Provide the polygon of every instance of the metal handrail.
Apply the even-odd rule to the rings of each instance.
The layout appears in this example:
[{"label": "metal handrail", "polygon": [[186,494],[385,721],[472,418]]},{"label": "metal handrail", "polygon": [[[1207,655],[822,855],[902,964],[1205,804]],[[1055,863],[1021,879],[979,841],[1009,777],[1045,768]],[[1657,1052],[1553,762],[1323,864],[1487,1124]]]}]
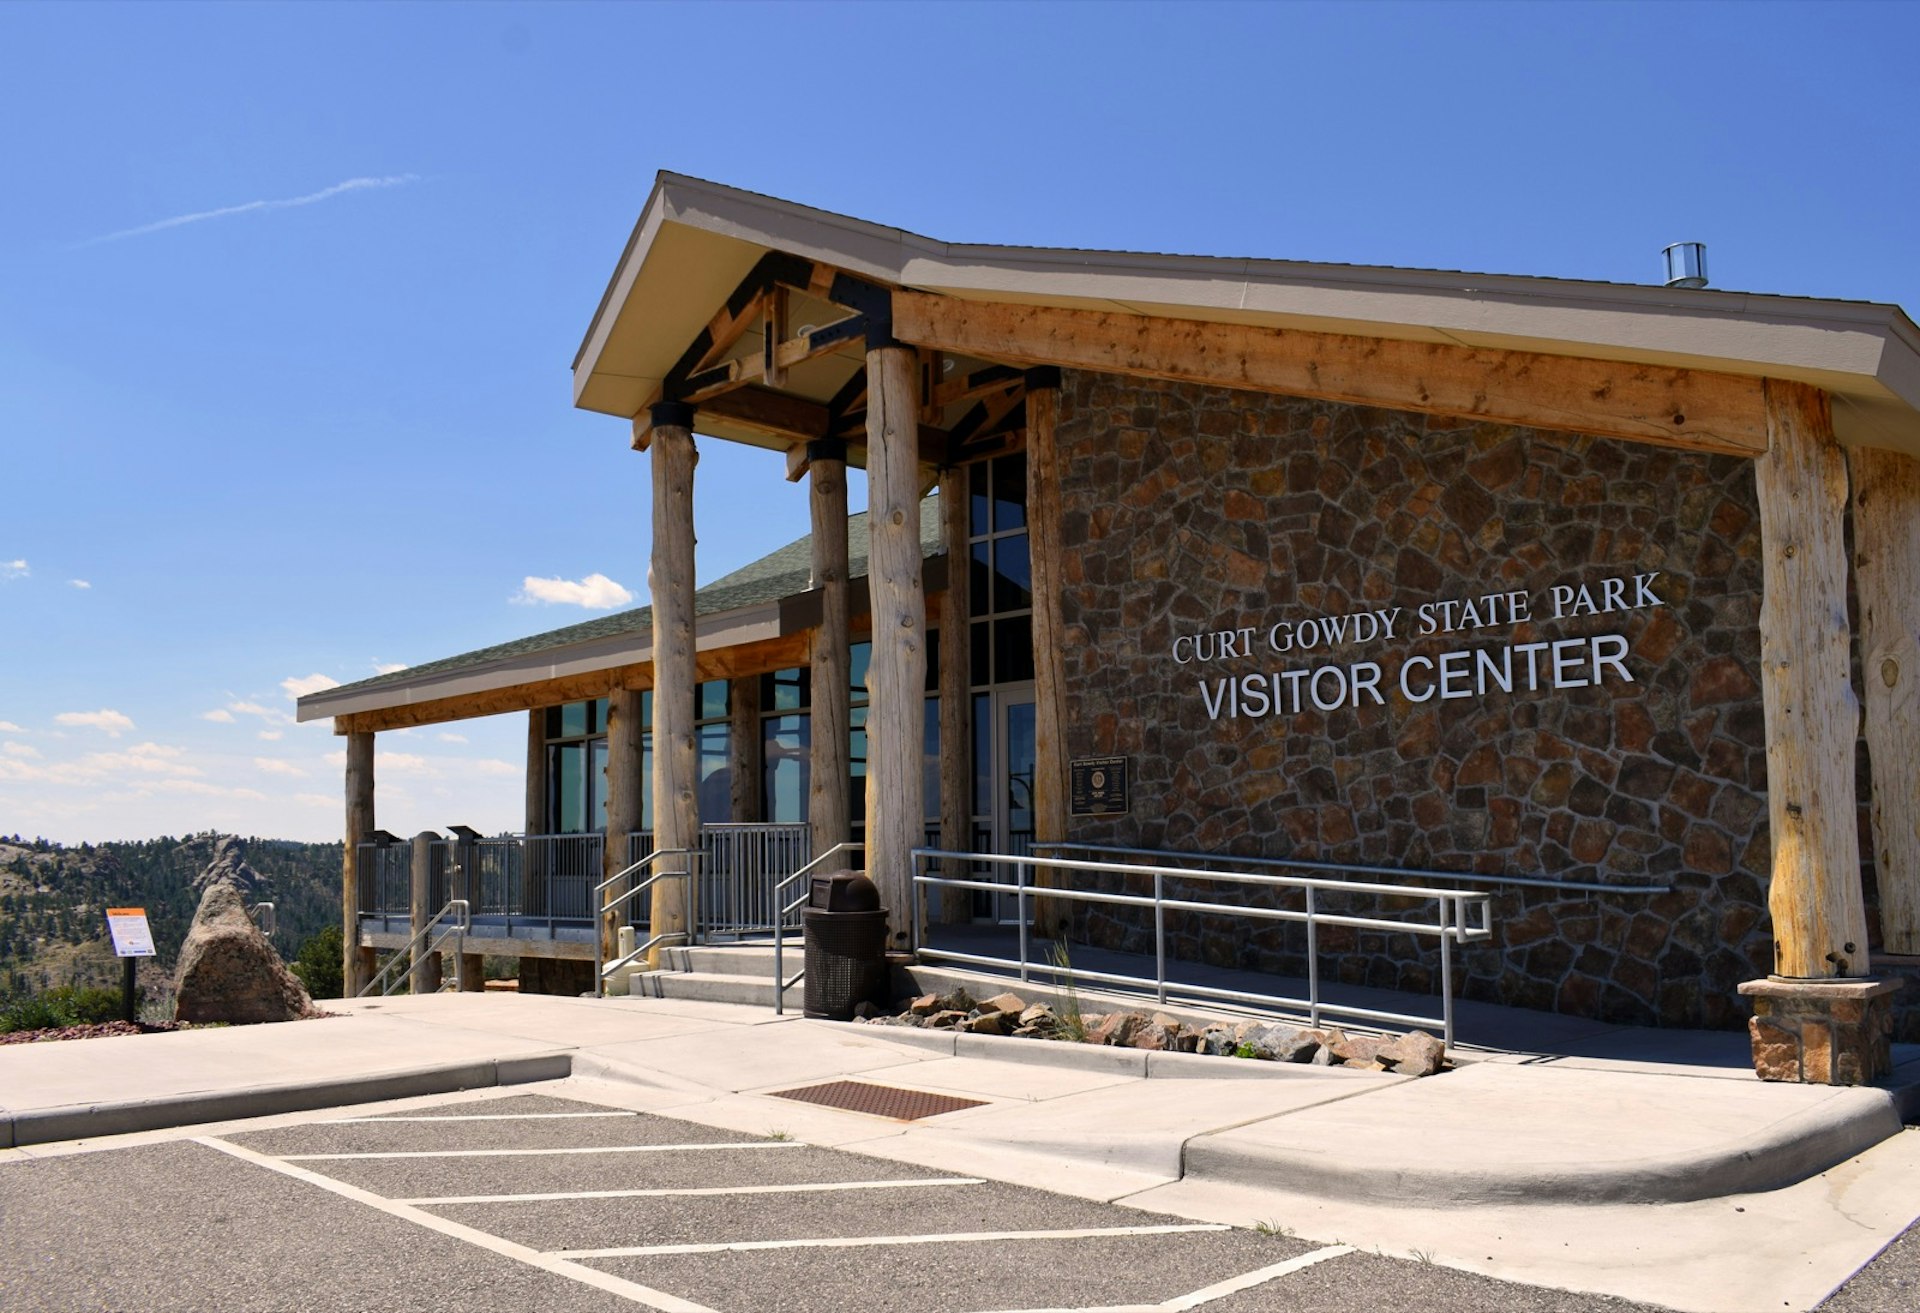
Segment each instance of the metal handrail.
[{"label": "metal handrail", "polygon": [[823,863],[845,851],[859,850],[864,853],[864,843],[847,841],[838,843],[788,876],[776,883],[773,894],[774,908],[774,1002],[776,1015],[784,1015],[784,997],[786,990],[803,979],[805,974],[804,963],[801,971],[790,980],[784,978],[784,929],[787,915],[805,904],[808,896],[803,896],[790,903],[781,903],[781,894]]},{"label": "metal handrail", "polygon": [[1672,892],[1673,885],[1626,884],[1562,881],[1546,878],[1472,872],[1431,871],[1283,858],[1261,858],[1071,842],[1033,843],[1034,851],[1076,851],[1122,855],[1163,857],[1192,861],[1221,862],[1244,866],[1277,867],[1307,870],[1338,871],[1416,879],[1426,879],[1551,889],[1565,891],[1652,894]]},{"label": "metal handrail", "polygon": [[[620,908],[661,879],[690,879],[696,875],[702,856],[699,849],[683,848],[657,849],[596,885],[593,890],[597,912],[593,937],[595,957],[594,995],[602,998],[607,976],[641,957],[664,939],[685,935],[691,939],[697,931],[697,919],[690,907],[687,930],[654,934],[645,944],[609,963],[604,963],[601,932],[597,923],[599,918]],[[598,901],[608,888],[647,867],[660,858],[676,855],[688,859],[685,870],[668,872],[656,871],[622,894],[602,904]]]},{"label": "metal handrail", "polygon": [[[363,997],[370,993],[383,977],[404,961],[411,970],[413,950],[427,940],[422,956],[438,951],[447,939],[465,936],[471,925],[469,902],[463,899],[450,899],[407,943],[393,953],[357,993],[355,997]],[[455,918],[453,924],[436,938],[428,939],[449,914]],[[398,989],[400,981],[397,977],[379,991],[383,998]]]},{"label": "metal handrail", "polygon": [[246,910],[262,935],[270,937],[277,932],[277,919],[276,906],[273,901],[264,901],[255,904]]},{"label": "metal handrail", "polygon": [[[1400,1025],[1432,1025],[1434,1018],[1325,1002],[1319,997],[1318,930],[1320,924],[1437,937],[1441,948],[1441,1026],[1445,1045],[1454,1044],[1452,945],[1491,938],[1491,893],[1473,890],[1438,890],[1414,886],[1151,865],[915,848],[912,852],[912,919],[916,953],[924,960],[936,959],[999,967],[1016,966],[1024,983],[1036,969],[1057,979],[1062,975],[1124,985],[1151,985],[1159,1002],[1168,1001],[1169,985],[1166,969],[1165,915],[1168,910],[1305,924],[1307,939],[1308,989],[1306,999],[1188,984],[1175,986],[1182,994],[1234,1002],[1267,1004],[1305,1010],[1310,1024],[1318,1028],[1322,1014]],[[1029,961],[1028,900],[1035,897],[1153,909],[1156,970],[1153,979]],[[977,890],[1016,897],[1019,950],[1017,960],[931,949],[919,943],[923,886]],[[1301,890],[1304,910],[1226,905],[1165,897],[1164,881],[1170,878]],[[1434,921],[1399,921],[1322,912],[1316,908],[1316,893],[1366,893],[1434,902]],[[1033,886],[1023,876],[1032,868],[1148,876],[1154,881],[1152,896]],[[1001,882],[920,874],[923,859],[951,859],[1017,868],[1021,876],[1011,889]]]}]

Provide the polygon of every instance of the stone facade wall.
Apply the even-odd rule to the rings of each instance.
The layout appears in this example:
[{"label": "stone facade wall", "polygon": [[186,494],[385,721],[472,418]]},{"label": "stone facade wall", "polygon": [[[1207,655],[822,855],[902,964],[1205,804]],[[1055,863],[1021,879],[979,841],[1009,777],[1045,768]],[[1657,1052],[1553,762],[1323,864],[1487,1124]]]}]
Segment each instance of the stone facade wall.
[{"label": "stone facade wall", "polygon": [[[1750,463],[1636,444],[1146,380],[1073,372],[1064,383],[1059,439],[1063,470],[1069,755],[1131,757],[1132,807],[1125,817],[1072,819],[1070,835],[1081,842],[1519,875],[1585,883],[1673,885],[1663,894],[1508,889],[1494,900],[1495,938],[1455,959],[1462,996],[1628,1022],[1720,1027],[1745,1024],[1736,986],[1771,969],[1763,714],[1758,691],[1759,523]],[[1406,657],[1600,634],[1624,636],[1631,684],[1610,676],[1600,685],[1412,702],[1393,677]],[[1389,608],[1519,590],[1535,599],[1532,620],[1446,636],[1393,638],[1277,656],[1262,638],[1274,622]],[[1200,679],[1366,660],[1382,664],[1384,704],[1210,719]],[[1196,914],[1168,921],[1173,956],[1292,974],[1304,972],[1304,943],[1296,927]],[[1322,969],[1354,984],[1432,989],[1438,956],[1409,935],[1322,936]],[[1651,572],[1661,606],[1558,619],[1542,615],[1549,588]],[[1151,951],[1151,925],[1137,917],[1080,911],[1075,936],[1106,946]],[[1170,654],[1179,635],[1254,627],[1250,653],[1178,666]]]}]

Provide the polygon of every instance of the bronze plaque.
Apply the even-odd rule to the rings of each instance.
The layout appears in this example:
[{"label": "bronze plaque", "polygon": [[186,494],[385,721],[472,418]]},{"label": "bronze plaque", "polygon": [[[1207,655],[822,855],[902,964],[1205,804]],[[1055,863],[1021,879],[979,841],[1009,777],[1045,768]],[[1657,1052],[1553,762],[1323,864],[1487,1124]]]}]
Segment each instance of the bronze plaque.
[{"label": "bronze plaque", "polygon": [[1118,815],[1128,812],[1128,789],[1129,757],[1101,757],[1071,761],[1071,814],[1077,816]]}]

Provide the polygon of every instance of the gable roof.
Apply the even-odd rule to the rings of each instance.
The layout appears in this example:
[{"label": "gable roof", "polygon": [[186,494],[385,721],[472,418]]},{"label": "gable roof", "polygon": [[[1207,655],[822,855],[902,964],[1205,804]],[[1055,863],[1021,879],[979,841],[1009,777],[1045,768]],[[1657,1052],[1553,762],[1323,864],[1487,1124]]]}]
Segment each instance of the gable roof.
[{"label": "gable roof", "polygon": [[[586,409],[629,418],[647,404],[666,373],[756,262],[772,250],[800,256],[895,286],[961,298],[1622,361],[1809,382],[1833,394],[1836,434],[1844,443],[1885,446],[1920,456],[1920,328],[1897,306],[1867,302],[1533,277],[1289,261],[952,243],[694,178],[662,172],[588,327],[574,363],[574,403]],[[821,401],[858,365],[863,346],[854,340],[840,353],[792,371],[790,393]],[[700,432],[759,445],[778,445],[764,435],[703,414]]]}]

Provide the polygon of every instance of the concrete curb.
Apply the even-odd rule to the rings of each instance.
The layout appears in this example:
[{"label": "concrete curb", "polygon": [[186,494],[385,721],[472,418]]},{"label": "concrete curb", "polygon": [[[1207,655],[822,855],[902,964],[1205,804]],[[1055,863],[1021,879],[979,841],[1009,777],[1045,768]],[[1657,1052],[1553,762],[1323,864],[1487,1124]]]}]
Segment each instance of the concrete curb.
[{"label": "concrete curb", "polygon": [[1865,1151],[1902,1130],[1902,1119],[1890,1094],[1863,1088],[1857,1098],[1840,1099],[1783,1119],[1749,1136],[1701,1151],[1604,1164],[1538,1162],[1484,1165],[1449,1162],[1439,1145],[1431,1162],[1390,1164],[1227,1138],[1232,1132],[1194,1137],[1183,1154],[1183,1179],[1221,1181],[1306,1194],[1323,1194],[1356,1202],[1413,1208],[1477,1204],[1536,1204],[1677,1203],[1773,1190],[1805,1180]]},{"label": "concrete curb", "polygon": [[0,1114],[0,1149],[281,1114],[487,1087],[563,1079],[572,1074],[572,1051],[556,1052],[433,1066],[369,1076],[35,1110]]},{"label": "concrete curb", "polygon": [[1130,1048],[918,1028],[861,1026],[858,1033],[864,1036],[959,1057],[972,1057],[1023,1065],[1046,1065],[1149,1079],[1235,1080],[1271,1079],[1405,1080],[1388,1073],[1208,1055],[1150,1051]]}]

